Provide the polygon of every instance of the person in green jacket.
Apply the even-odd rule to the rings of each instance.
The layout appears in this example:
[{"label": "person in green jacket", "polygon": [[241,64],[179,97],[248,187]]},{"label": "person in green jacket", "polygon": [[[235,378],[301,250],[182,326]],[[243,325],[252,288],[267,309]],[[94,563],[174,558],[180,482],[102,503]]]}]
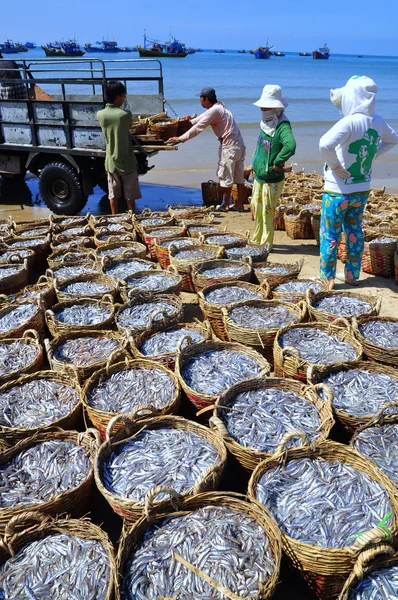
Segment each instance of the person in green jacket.
[{"label": "person in green jacket", "polygon": [[108,195],[112,214],[116,214],[118,210],[118,200],[124,195],[129,210],[134,212],[135,206],[135,200],[142,197],[138,180],[137,164],[133,149],[133,145],[130,130],[132,119],[132,113],[121,108],[126,98],[126,88],[121,81],[112,81],[107,83],[104,90],[106,103],[105,108],[97,113],[97,117],[106,140],[106,148],[105,169],[107,173],[108,185]]},{"label": "person in green jacket", "polygon": [[260,125],[260,132],[253,159],[253,166],[254,180],[251,203],[255,226],[252,242],[260,244],[269,243],[271,248],[273,244],[274,228],[273,224],[275,208],[282,192],[284,181],[284,173],[292,168],[285,166],[286,161],[295,154],[296,144],[290,124],[283,111],[288,104],[283,100],[281,87],[277,85],[265,85],[260,99],[253,104],[261,108],[262,118]]}]

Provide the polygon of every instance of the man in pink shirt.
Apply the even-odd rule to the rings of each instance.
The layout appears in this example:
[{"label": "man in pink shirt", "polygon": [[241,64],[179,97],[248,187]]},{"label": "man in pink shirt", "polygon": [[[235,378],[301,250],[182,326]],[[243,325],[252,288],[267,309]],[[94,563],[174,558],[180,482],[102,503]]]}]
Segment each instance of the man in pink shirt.
[{"label": "man in pink shirt", "polygon": [[219,201],[222,210],[228,211],[229,207],[232,185],[236,182],[238,189],[238,199],[235,207],[239,212],[244,212],[243,203],[245,195],[244,181],[244,173],[245,145],[240,131],[230,110],[221,102],[217,100],[216,93],[213,88],[203,88],[200,94],[200,103],[207,111],[197,117],[189,119],[193,126],[184,134],[178,137],[172,137],[167,141],[171,143],[183,143],[195,137],[211,124],[213,131],[220,142],[219,159],[217,174],[220,183],[219,192]]}]

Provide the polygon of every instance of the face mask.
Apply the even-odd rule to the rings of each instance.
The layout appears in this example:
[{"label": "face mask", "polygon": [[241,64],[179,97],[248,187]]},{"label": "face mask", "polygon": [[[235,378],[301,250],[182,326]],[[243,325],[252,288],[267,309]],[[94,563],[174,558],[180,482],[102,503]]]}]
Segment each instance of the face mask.
[{"label": "face mask", "polygon": [[271,121],[275,121],[276,118],[277,120],[283,111],[283,109],[277,108],[278,109],[267,110],[263,110],[261,111],[262,115],[262,121],[266,123]]},{"label": "face mask", "polygon": [[335,89],[330,90],[330,99],[333,105],[341,111],[342,105],[343,88],[337,88]]}]

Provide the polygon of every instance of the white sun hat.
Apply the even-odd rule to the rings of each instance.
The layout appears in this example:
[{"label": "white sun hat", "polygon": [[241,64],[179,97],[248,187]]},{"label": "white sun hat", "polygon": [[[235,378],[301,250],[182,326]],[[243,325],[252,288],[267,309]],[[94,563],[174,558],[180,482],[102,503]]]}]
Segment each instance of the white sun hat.
[{"label": "white sun hat", "polygon": [[253,104],[261,108],[284,108],[288,106],[288,103],[283,100],[282,95],[282,88],[278,85],[273,85],[269,84],[264,86],[261,96],[258,101]]}]

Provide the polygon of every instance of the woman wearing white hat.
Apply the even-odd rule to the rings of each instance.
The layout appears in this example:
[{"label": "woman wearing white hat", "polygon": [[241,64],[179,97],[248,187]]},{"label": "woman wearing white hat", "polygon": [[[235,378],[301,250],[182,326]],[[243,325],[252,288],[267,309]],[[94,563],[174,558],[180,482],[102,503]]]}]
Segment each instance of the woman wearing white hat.
[{"label": "woman wearing white hat", "polygon": [[286,161],[295,153],[296,143],[292,132],[290,123],[283,112],[287,104],[283,99],[281,87],[277,85],[265,85],[261,97],[254,105],[260,107],[262,116],[260,123],[260,132],[253,160],[254,181],[252,195],[252,207],[255,223],[255,229],[252,242],[262,244],[268,242],[272,248],[274,233],[274,211],[283,189],[285,170],[291,170],[285,167]]}]

